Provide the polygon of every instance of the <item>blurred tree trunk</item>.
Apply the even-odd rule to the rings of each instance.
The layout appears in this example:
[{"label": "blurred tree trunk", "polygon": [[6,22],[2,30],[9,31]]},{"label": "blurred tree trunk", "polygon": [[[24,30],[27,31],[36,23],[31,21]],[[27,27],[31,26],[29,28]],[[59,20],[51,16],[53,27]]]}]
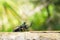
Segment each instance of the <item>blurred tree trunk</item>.
[{"label": "blurred tree trunk", "polygon": [[48,15],[48,17],[46,21],[47,21],[47,25],[46,23],[47,27],[47,30],[50,30],[48,31],[52,30],[52,26],[50,22],[51,22],[51,15],[49,10],[50,0],[47,0],[48,5],[46,7]]}]

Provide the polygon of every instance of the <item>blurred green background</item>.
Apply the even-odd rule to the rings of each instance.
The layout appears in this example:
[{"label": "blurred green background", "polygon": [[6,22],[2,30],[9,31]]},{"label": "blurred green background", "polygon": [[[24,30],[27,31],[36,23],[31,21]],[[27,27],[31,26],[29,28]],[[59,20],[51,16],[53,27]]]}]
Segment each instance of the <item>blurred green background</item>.
[{"label": "blurred green background", "polygon": [[0,0],[0,32],[11,32],[16,28],[22,24],[23,22],[27,22],[26,23],[28,27],[31,23],[32,22],[31,28],[30,26],[28,29],[30,31],[55,31],[60,30],[60,0]]}]

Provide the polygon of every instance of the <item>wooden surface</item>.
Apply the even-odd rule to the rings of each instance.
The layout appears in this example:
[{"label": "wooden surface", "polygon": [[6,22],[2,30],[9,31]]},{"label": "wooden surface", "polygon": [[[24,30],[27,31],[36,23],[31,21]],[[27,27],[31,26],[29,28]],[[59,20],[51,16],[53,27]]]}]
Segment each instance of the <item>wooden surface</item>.
[{"label": "wooden surface", "polygon": [[35,40],[33,39],[38,40],[60,40],[60,33],[48,33],[36,32],[0,32],[0,40]]}]

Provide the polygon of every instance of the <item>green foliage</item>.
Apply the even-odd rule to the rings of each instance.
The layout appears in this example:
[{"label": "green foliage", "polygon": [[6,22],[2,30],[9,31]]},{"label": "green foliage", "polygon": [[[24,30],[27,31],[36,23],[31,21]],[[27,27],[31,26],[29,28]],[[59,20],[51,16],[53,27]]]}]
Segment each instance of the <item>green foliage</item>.
[{"label": "green foliage", "polygon": [[[18,14],[16,9],[17,9],[16,5],[13,5],[15,4],[11,2],[13,1],[8,0],[8,2],[3,0],[4,1],[0,1],[1,2],[0,5],[1,3],[0,8],[0,13],[1,17],[0,15],[2,22],[1,24],[3,25],[1,26],[2,28],[1,32],[8,32],[6,31],[10,32],[13,31],[15,27],[21,24],[21,19],[19,18],[21,18],[19,14]],[[14,7],[15,7],[15,8],[14,9]]]},{"label": "green foliage", "polygon": [[[24,3],[28,4],[28,3],[32,5],[33,5],[32,10],[38,6],[45,4],[45,3],[49,5],[47,5],[45,6],[48,6],[48,11],[47,12],[47,8],[45,7],[40,11],[39,12],[35,12],[33,16],[27,17],[28,20],[26,20],[32,22],[32,24],[31,29],[34,30],[38,31],[41,30],[47,30],[49,26],[47,26],[48,24],[46,26],[46,22],[48,17],[48,12],[49,11],[51,19],[52,18],[49,24],[51,25],[52,30],[60,30],[60,16],[56,16],[59,15],[60,15],[59,12],[60,14],[60,0],[28,0],[28,2],[26,2],[23,0],[22,1],[20,0],[19,1],[15,0],[0,0],[0,23],[1,21],[0,26],[0,31],[3,32],[12,32],[16,26],[20,25],[22,20],[20,14],[18,13],[19,9],[18,11],[19,8],[18,7],[23,5],[21,4],[26,4]],[[46,3],[46,1],[47,1],[47,2]],[[49,1],[49,4],[48,3]],[[27,8],[27,10],[28,10],[28,9]],[[55,12],[55,13],[54,14],[54,12]],[[24,20],[25,20],[25,19],[24,18]]]},{"label": "green foliage", "polygon": [[32,21],[33,19],[32,28],[34,30],[45,30],[46,27],[42,27],[43,24],[47,18],[48,15],[47,14],[46,8],[43,8],[41,11],[41,12],[34,13],[36,14],[34,15]]}]

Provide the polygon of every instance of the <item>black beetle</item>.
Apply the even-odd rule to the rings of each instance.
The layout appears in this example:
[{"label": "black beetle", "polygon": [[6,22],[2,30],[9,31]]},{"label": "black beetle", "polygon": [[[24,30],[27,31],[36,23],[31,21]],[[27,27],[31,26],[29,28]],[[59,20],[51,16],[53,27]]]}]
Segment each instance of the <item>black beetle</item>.
[{"label": "black beetle", "polygon": [[23,32],[21,31],[26,31],[31,25],[29,27],[25,24],[27,23],[25,21],[21,26],[17,26],[19,27],[12,32],[21,32],[19,31]]}]

